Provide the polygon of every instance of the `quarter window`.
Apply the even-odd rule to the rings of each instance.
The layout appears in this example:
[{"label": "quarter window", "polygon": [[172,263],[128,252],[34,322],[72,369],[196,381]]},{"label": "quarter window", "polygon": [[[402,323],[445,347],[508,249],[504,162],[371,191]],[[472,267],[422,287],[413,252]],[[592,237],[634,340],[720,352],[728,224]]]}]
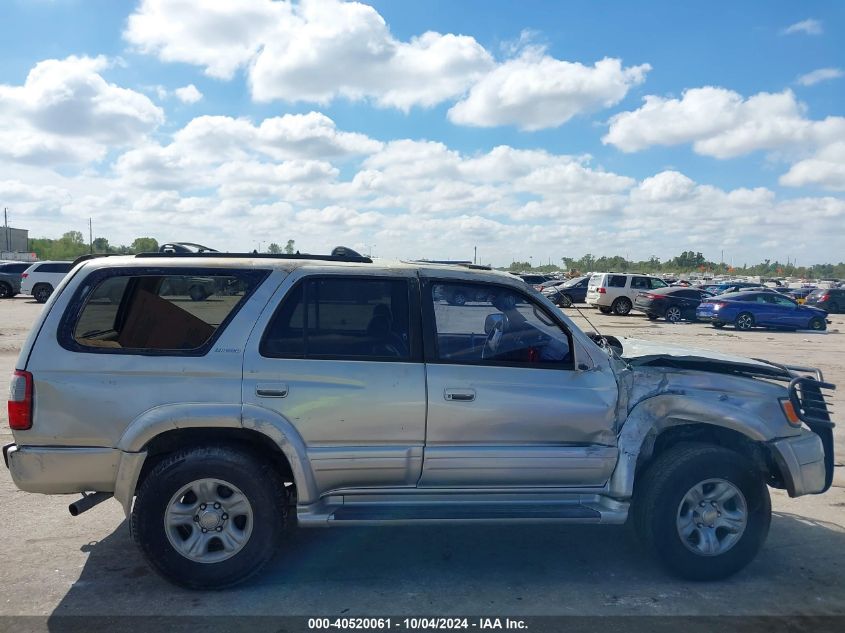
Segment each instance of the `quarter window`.
[{"label": "quarter window", "polygon": [[649,280],[644,277],[632,277],[631,282],[631,288],[642,289],[649,289]]},{"label": "quarter window", "polygon": [[[436,333],[436,356],[439,361],[454,363],[509,365],[543,368],[570,368],[572,363],[571,344],[570,338],[550,316],[528,298],[509,288],[485,285],[442,283],[433,283],[432,298]],[[458,292],[471,300],[455,302],[454,298]]]},{"label": "quarter window", "polygon": [[410,323],[409,284],[403,280],[348,278],[307,278],[289,291],[270,323],[261,342],[260,352],[264,357],[305,358],[334,358],[344,360],[410,360]]},{"label": "quarter window", "polygon": [[123,275],[107,277],[99,282],[89,294],[72,329],[74,343],[86,348],[131,351],[167,350],[176,351],[196,350],[208,342],[220,326],[232,314],[261,279],[253,270],[249,274],[169,275]]}]

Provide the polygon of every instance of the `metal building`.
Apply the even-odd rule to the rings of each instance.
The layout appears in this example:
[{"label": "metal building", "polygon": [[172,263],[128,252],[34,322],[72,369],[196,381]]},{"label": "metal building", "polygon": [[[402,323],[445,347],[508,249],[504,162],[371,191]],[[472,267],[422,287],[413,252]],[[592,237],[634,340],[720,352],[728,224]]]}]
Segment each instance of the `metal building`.
[{"label": "metal building", "polygon": [[26,252],[29,250],[28,245],[28,230],[9,227],[0,226],[0,251],[9,252]]}]

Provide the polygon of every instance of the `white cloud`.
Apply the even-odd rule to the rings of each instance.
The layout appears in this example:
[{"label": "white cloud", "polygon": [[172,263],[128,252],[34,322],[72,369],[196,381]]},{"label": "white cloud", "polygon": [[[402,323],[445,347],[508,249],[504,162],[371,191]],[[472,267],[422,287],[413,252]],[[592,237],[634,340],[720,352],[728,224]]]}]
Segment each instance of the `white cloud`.
[{"label": "white cloud", "polygon": [[788,186],[815,186],[838,191],[845,191],[845,141],[839,141],[822,148],[815,156],[800,161],[791,166],[788,172],[779,178],[780,184]]},{"label": "white cloud", "polygon": [[820,35],[823,31],[822,23],[818,20],[812,18],[797,22],[787,27],[780,32],[785,35],[800,33],[811,35]]},{"label": "white cloud", "polygon": [[208,75],[228,80],[239,68],[246,68],[253,98],[259,101],[306,101],[324,103],[340,95],[353,100],[371,98],[379,105],[407,110],[415,105],[429,106],[460,95],[494,63],[491,56],[473,37],[428,32],[404,42],[395,38],[376,9],[360,3],[335,0],[302,0],[298,3],[266,0],[248,0],[236,3],[204,2],[200,8],[184,0],[144,0],[129,20],[123,36],[142,52],[156,55],[164,61],[184,62],[204,67]]},{"label": "white cloud", "polygon": [[101,159],[110,147],[121,146],[136,142],[164,121],[164,112],[141,93],[107,82],[99,73],[109,66],[107,58],[71,57],[61,60],[43,60],[31,69],[23,85],[19,86],[0,84],[0,155],[17,161],[43,164],[84,163]]},{"label": "white cloud", "polygon": [[843,71],[838,68],[821,68],[802,75],[797,78],[797,83],[804,86],[811,86],[821,82],[839,78],[843,76]]},{"label": "white cloud", "polygon": [[828,142],[832,138],[845,138],[845,117],[830,117],[819,121],[806,118],[804,105],[798,101],[790,89],[780,93],[759,93],[745,99],[737,93],[723,88],[704,87],[685,91],[681,99],[668,99],[652,95],[645,97],[643,106],[635,111],[624,112],[611,117],[609,131],[602,139],[605,144],[611,144],[626,152],[639,151],[655,145],[674,145],[692,142],[695,153],[720,158],[730,158],[761,150],[773,150],[811,148]]},{"label": "white cloud", "polygon": [[449,110],[449,119],[455,123],[483,127],[515,125],[527,131],[559,126],[578,114],[612,106],[623,99],[631,87],[642,83],[651,67],[647,64],[624,68],[620,59],[605,58],[590,67],[580,63],[557,60],[549,56],[540,48],[530,47],[517,57],[501,64],[473,85],[468,95]]},{"label": "white cloud", "polygon": [[182,102],[188,104],[194,104],[202,100],[203,94],[198,90],[194,84],[189,84],[189,85],[175,89],[174,92],[175,96]]}]

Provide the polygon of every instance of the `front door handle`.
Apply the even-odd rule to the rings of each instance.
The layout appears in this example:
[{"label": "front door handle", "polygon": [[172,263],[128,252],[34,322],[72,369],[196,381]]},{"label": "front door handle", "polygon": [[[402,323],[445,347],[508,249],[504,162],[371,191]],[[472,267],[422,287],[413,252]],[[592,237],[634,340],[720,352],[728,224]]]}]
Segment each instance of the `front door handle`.
[{"label": "front door handle", "polygon": [[260,383],[256,385],[255,390],[256,395],[260,397],[277,398],[285,398],[288,394],[288,386],[285,384],[274,383],[270,384],[265,383],[263,384]]},{"label": "front door handle", "polygon": [[471,389],[464,389],[446,388],[444,391],[444,397],[447,401],[470,402],[475,400],[476,394],[475,390]]}]

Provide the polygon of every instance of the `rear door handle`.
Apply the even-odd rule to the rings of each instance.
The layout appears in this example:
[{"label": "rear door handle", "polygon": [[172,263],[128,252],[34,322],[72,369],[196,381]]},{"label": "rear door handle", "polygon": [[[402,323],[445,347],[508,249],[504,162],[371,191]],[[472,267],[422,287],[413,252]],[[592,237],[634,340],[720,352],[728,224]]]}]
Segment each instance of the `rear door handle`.
[{"label": "rear door handle", "polygon": [[446,388],[444,391],[444,396],[445,400],[450,401],[469,402],[475,400],[476,394],[475,390],[471,389],[464,389]]},{"label": "rear door handle", "polygon": [[260,383],[256,385],[255,390],[256,395],[260,397],[275,398],[285,398],[288,394],[288,386],[285,384],[280,384],[276,383],[270,384],[265,383],[263,384]]}]

